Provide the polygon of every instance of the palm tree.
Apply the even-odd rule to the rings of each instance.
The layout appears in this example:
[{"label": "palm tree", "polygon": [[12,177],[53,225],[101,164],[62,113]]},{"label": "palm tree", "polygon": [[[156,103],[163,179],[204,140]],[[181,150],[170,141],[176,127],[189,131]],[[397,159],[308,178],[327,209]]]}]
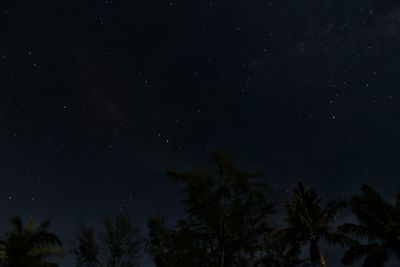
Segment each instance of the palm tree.
[{"label": "palm tree", "polygon": [[259,266],[278,267],[309,267],[313,266],[312,262],[307,258],[301,260],[299,251],[297,247],[293,248],[290,240],[279,240],[272,238],[267,237],[267,241],[265,245],[265,255],[261,260]]},{"label": "palm tree", "polygon": [[48,220],[44,222],[37,227],[36,228],[32,219],[30,219],[26,225],[23,225],[21,218],[17,217],[11,220],[14,227],[14,229],[5,234],[4,238],[0,243],[0,259],[2,266],[9,267],[59,267],[56,263],[45,261],[45,257],[62,254],[62,244],[58,237],[55,234],[48,232],[49,222]]},{"label": "palm tree", "polygon": [[368,186],[363,184],[362,189],[362,194],[353,197],[351,203],[353,213],[357,216],[358,224],[347,223],[338,228],[344,233],[351,234],[361,241],[354,244],[350,247],[341,260],[346,265],[354,264],[357,260],[364,259],[363,267],[376,267],[383,266],[388,259],[390,251],[400,257],[400,194],[398,194],[396,203],[390,204],[386,201],[377,193]]},{"label": "palm tree", "polygon": [[288,252],[291,255],[300,254],[302,246],[307,244],[309,248],[310,260],[314,263],[318,262],[321,267],[326,267],[327,263],[325,258],[322,253],[319,244],[323,238],[331,244],[339,244],[343,246],[351,241],[346,236],[335,231],[332,225],[339,211],[346,207],[346,203],[340,200],[336,200],[328,203],[325,207],[321,207],[323,198],[313,190],[300,183],[294,191],[292,200],[286,203],[286,215],[285,220],[287,227],[281,230],[275,231],[272,235],[272,240],[276,242],[288,242],[290,248]]}]

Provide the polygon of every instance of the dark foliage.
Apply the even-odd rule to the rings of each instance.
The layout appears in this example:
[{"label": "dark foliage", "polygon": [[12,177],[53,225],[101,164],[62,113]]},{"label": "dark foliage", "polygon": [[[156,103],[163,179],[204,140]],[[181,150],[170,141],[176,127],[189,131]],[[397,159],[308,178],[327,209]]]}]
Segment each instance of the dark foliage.
[{"label": "dark foliage", "polygon": [[82,222],[79,226],[79,230],[76,235],[75,239],[72,242],[72,248],[73,246],[72,252],[75,256],[76,267],[100,267],[99,256],[100,254],[98,242],[96,239],[95,232],[93,228],[89,227]]},{"label": "dark foliage", "polygon": [[343,257],[342,262],[347,265],[351,265],[359,260],[363,259],[363,266],[368,267],[384,266],[384,264],[389,258],[389,253],[393,253],[400,258],[400,193],[397,197],[397,201],[393,204],[390,204],[386,201],[377,193],[365,184],[362,188],[362,194],[354,196],[351,202],[352,210],[358,219],[358,224],[348,223],[338,227],[341,231],[354,237],[360,241],[350,247]]},{"label": "dark foliage", "polygon": [[[146,251],[152,258],[156,267],[306,267],[318,265],[324,267],[328,265],[319,244],[323,240],[332,245],[338,245],[347,249],[342,259],[342,264],[351,265],[361,262],[363,267],[384,267],[393,254],[400,258],[400,192],[394,203],[389,203],[367,185],[363,185],[361,194],[354,196],[351,201],[351,209],[357,220],[357,223],[347,223],[335,228],[335,221],[339,213],[347,206],[345,202],[339,199],[325,203],[322,196],[312,189],[300,183],[293,191],[291,199],[284,204],[285,218],[283,228],[273,230],[270,223],[274,205],[266,199],[267,191],[260,175],[240,170],[229,158],[219,153],[213,153],[213,162],[217,168],[211,170],[197,169],[185,172],[169,172],[168,175],[183,186],[184,217],[172,224],[166,223],[162,218],[154,217],[148,221],[148,237]],[[126,216],[118,216],[114,219],[108,218],[104,219],[104,228],[97,233],[94,228],[81,223],[71,244],[76,267],[136,267],[145,242]],[[59,267],[56,263],[49,261],[49,257],[63,253],[62,244],[59,238],[48,230],[49,220],[36,227],[31,219],[24,225],[21,219],[18,217],[11,220],[13,229],[5,233],[0,240],[0,267]],[[308,256],[304,258],[303,248],[308,248]]]},{"label": "dark foliage", "polygon": [[170,172],[169,175],[175,180],[183,184],[184,188],[184,202],[186,213],[186,217],[178,222],[175,228],[170,228],[156,220],[152,220],[150,224],[150,252],[158,266],[173,266],[165,262],[164,258],[174,255],[180,252],[178,239],[186,239],[191,243],[185,253],[190,256],[193,266],[213,266],[217,267],[232,266],[250,266],[254,265],[261,250],[264,236],[270,229],[268,222],[269,216],[272,212],[272,205],[265,198],[264,185],[259,181],[260,175],[242,171],[227,157],[218,153],[213,153],[213,162],[218,168],[210,171],[197,169],[187,172]]},{"label": "dark foliage", "polygon": [[104,226],[104,232],[96,236],[93,229],[83,224],[80,225],[80,230],[72,243],[73,247],[72,251],[75,256],[76,266],[83,267],[130,267],[137,266],[137,261],[140,255],[142,245],[143,241],[137,229],[133,227],[128,218],[123,216],[117,216],[115,220],[108,218],[105,219]]},{"label": "dark foliage", "polygon": [[8,267],[57,267],[58,265],[52,262],[44,260],[49,256],[62,254],[63,251],[61,246],[62,244],[58,237],[54,234],[48,231],[48,229],[50,222],[46,221],[41,224],[36,228],[33,220],[29,220],[27,224],[24,225],[21,218],[17,217],[11,220],[14,228],[5,234],[4,238],[1,240],[0,253],[1,266]]},{"label": "dark foliage", "polygon": [[332,201],[323,206],[322,202],[323,198],[315,191],[299,183],[297,188],[293,192],[292,200],[285,204],[286,212],[285,222],[287,227],[276,231],[270,237],[273,241],[288,244],[289,248],[285,256],[294,257],[299,254],[303,245],[308,245],[310,259],[313,263],[318,262],[320,266],[327,266],[326,260],[320,248],[320,242],[323,238],[331,244],[338,244],[343,246],[352,242],[348,237],[335,231],[333,225],[335,218],[340,211],[346,207],[346,202],[339,200]]}]

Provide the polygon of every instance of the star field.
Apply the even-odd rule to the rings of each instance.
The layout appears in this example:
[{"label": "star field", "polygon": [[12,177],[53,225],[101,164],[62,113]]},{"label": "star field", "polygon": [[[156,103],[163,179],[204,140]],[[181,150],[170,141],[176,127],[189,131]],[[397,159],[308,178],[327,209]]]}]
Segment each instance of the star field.
[{"label": "star field", "polygon": [[[144,230],[147,219],[154,214],[174,219],[181,212],[179,189],[165,176],[165,171],[206,165],[212,149],[225,149],[245,168],[264,171],[273,190],[272,195],[279,200],[284,199],[295,183],[300,180],[312,185],[329,196],[347,197],[363,183],[369,183],[389,197],[399,188],[400,135],[400,75],[400,5],[394,1],[332,1],[253,0],[245,1],[159,1],[54,1],[12,0],[0,3],[0,204],[3,219],[17,215],[50,219],[61,236],[70,236],[79,217],[97,225],[105,215],[124,213],[130,216]],[[66,256],[62,261],[63,266],[73,266]]]}]

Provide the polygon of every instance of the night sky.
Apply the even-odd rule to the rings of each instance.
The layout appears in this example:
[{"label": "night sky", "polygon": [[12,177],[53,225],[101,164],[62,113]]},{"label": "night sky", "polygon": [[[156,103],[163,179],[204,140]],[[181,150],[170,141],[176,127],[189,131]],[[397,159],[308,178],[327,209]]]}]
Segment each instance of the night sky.
[{"label": "night sky", "polygon": [[[366,182],[391,200],[400,185],[400,27],[400,3],[393,0],[207,0],[127,0],[123,1],[75,0],[64,1],[2,0],[0,4],[0,193],[1,229],[8,230],[7,219],[16,215],[52,220],[53,230],[61,235],[66,245],[80,218],[98,226],[106,215],[127,214],[144,232],[147,218],[158,214],[172,221],[182,213],[179,189],[165,174],[166,169],[185,170],[198,166],[208,166],[210,150],[217,149],[227,151],[244,168],[263,171],[272,190],[271,199],[284,200],[297,181],[308,183],[330,198],[340,196],[347,198],[359,191],[360,185]],[[63,266],[72,267],[72,258],[67,254],[60,262]],[[145,258],[141,266],[151,266]]]}]

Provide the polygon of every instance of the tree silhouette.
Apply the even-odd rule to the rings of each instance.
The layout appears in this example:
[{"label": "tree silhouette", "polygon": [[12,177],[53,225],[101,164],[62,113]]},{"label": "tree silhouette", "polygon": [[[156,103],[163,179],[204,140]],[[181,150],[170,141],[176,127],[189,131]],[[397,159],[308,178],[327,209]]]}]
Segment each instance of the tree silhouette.
[{"label": "tree silhouette", "polygon": [[184,205],[186,212],[186,217],[180,221],[173,230],[153,220],[150,224],[150,252],[158,267],[170,266],[162,260],[165,251],[170,255],[178,254],[177,240],[181,240],[183,246],[189,249],[184,254],[190,256],[190,260],[197,266],[227,267],[232,266],[251,266],[252,262],[256,260],[256,256],[260,251],[265,233],[269,231],[268,217],[272,212],[272,204],[265,200],[264,191],[265,187],[257,179],[260,175],[241,171],[231,160],[221,153],[213,153],[213,162],[218,167],[211,171],[197,169],[187,172],[170,172],[169,175],[175,180],[183,184],[184,200]]},{"label": "tree silhouette", "polygon": [[208,255],[205,249],[201,245],[192,231],[185,221],[178,222],[175,229],[167,226],[165,224],[160,218],[152,218],[149,223],[149,238],[150,240],[148,248],[149,255],[152,255],[155,265],[161,267],[183,267],[190,266],[194,267],[211,266],[211,262],[207,257]]},{"label": "tree silhouette", "polygon": [[274,267],[309,267],[313,265],[310,259],[300,259],[299,251],[297,248],[293,249],[291,242],[288,240],[276,239],[275,237],[271,238],[275,233],[272,233],[270,237],[268,235],[265,250],[265,256],[261,259],[260,264],[261,266]]},{"label": "tree silhouette", "polygon": [[74,240],[72,242],[72,252],[75,256],[76,267],[100,267],[99,256],[100,254],[98,242],[97,242],[94,229],[82,223],[79,224],[79,229]]},{"label": "tree silhouette", "polygon": [[332,225],[336,216],[346,205],[345,201],[337,200],[330,202],[324,207],[321,206],[323,198],[314,191],[300,183],[294,191],[292,200],[286,203],[286,214],[285,221],[287,227],[277,231],[270,236],[277,242],[290,242],[289,256],[299,254],[303,245],[307,244],[309,249],[310,259],[314,264],[318,262],[321,267],[327,266],[326,260],[320,248],[320,242],[323,238],[331,244],[339,244],[343,246],[352,242],[349,238],[342,234],[336,232]]},{"label": "tree silhouette", "polygon": [[124,216],[118,216],[113,220],[110,218],[106,218],[104,222],[104,231],[98,235],[95,234],[93,229],[83,224],[80,225],[80,229],[72,243],[73,246],[72,251],[75,256],[76,266],[79,267],[95,267],[99,266],[114,267],[132,267],[137,265],[137,261],[140,255],[142,243],[143,243],[138,231],[130,222],[128,218]]},{"label": "tree silhouette", "polygon": [[48,220],[36,227],[32,219],[29,220],[26,225],[23,225],[21,218],[17,217],[11,220],[14,229],[6,233],[4,239],[1,240],[0,251],[0,259],[2,266],[9,267],[57,267],[57,264],[44,260],[49,256],[62,254],[62,244],[59,238],[54,234],[49,232],[48,229],[50,223]]},{"label": "tree silhouette", "polygon": [[361,241],[351,246],[342,258],[342,262],[346,265],[352,264],[359,260],[364,259],[363,266],[368,267],[375,267],[384,266],[384,263],[387,262],[390,251],[400,257],[400,194],[398,194],[396,203],[390,204],[386,201],[377,193],[368,186],[363,184],[362,189],[362,194],[353,197],[351,203],[353,213],[357,216],[358,224],[347,223],[338,228],[346,234],[350,234]]},{"label": "tree silhouette", "polygon": [[115,220],[108,218],[105,219],[105,232],[102,239],[103,245],[103,251],[105,258],[105,262],[107,267],[132,267],[137,265],[137,261],[141,250],[142,239],[139,235],[138,230],[134,227],[132,225],[127,217],[123,216],[117,216]]}]

